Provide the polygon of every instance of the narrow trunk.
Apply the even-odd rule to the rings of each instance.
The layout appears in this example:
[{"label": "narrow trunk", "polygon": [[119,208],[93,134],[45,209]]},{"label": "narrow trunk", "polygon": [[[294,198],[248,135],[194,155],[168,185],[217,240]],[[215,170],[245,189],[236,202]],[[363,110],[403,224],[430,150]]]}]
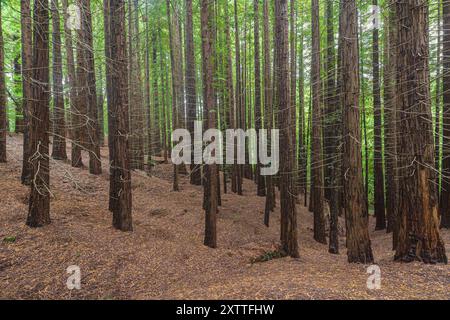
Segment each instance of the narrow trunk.
[{"label": "narrow trunk", "polygon": [[5,83],[4,60],[4,47],[2,26],[1,11],[1,2],[0,4],[0,163],[3,163],[7,161],[6,148],[7,124],[7,107],[6,88]]},{"label": "narrow trunk", "polygon": [[26,185],[30,185],[31,169],[29,161],[30,153],[29,140],[30,116],[30,112],[32,100],[31,77],[32,77],[32,25],[30,1],[26,0],[21,0],[21,32],[22,76],[22,98],[24,121],[23,146],[23,154],[21,180],[22,184]]},{"label": "narrow trunk", "polygon": [[343,186],[344,184],[344,205],[346,221],[347,241],[347,255],[349,263],[373,263],[373,257],[368,229],[368,216],[365,198],[362,171],[360,120],[359,113],[359,96],[358,65],[359,58],[357,34],[358,27],[357,22],[357,9],[355,0],[341,0],[341,21],[343,21],[341,38],[342,44],[342,72],[340,81],[342,85],[342,98],[344,133],[343,167],[344,175]]},{"label": "narrow trunk", "polygon": [[[192,138],[193,138],[195,122],[197,119],[197,101],[196,78],[195,53],[194,47],[193,26],[193,17],[192,0],[186,0],[186,23],[185,34],[186,38],[185,42],[186,46],[186,73],[185,78],[186,88],[187,116],[188,116],[187,125]],[[193,142],[191,152],[191,163],[190,167],[191,171],[190,176],[190,183],[194,185],[201,185],[201,166],[194,164],[194,144]]]},{"label": "narrow trunk", "polygon": [[313,198],[314,226],[314,239],[319,242],[326,244],[326,240],[324,214],[324,195],[323,172],[322,144],[321,111],[321,100],[320,57],[320,37],[319,14],[319,0],[312,0],[311,4],[312,8],[312,63],[311,79],[312,87],[312,111],[313,115],[312,122],[312,167],[313,189],[311,190]]},{"label": "narrow trunk", "polygon": [[51,0],[52,32],[53,60],[53,137],[53,141],[52,158],[59,160],[67,160],[65,130],[66,132],[65,123],[65,114],[63,90],[63,82],[61,44],[60,25],[60,21],[58,0]]}]

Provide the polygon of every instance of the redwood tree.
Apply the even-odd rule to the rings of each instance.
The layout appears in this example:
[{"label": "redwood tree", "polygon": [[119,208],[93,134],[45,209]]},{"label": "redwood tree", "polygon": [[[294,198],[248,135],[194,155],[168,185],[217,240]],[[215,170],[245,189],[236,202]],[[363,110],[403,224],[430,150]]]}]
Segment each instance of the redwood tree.
[{"label": "redwood tree", "polygon": [[396,250],[395,259],[406,262],[418,260],[426,263],[447,262],[444,244],[439,233],[439,221],[437,191],[435,183],[435,174],[433,168],[435,159],[432,129],[429,83],[428,12],[428,0],[417,0],[415,1],[397,1],[395,6],[396,10],[398,42],[397,51],[397,86],[400,130],[399,141],[399,193],[398,206],[399,228],[398,243]]},{"label": "redwood tree", "polygon": [[[186,62],[185,78],[186,88],[187,116],[187,125],[192,138],[194,134],[194,124],[197,117],[197,101],[196,78],[195,55],[193,29],[193,21],[192,0],[186,0],[186,19],[185,36],[186,52],[185,56]],[[194,164],[194,144],[192,144],[191,157],[191,164],[190,183],[194,185],[201,185],[201,169],[200,165]]]},{"label": "redwood tree", "polygon": [[319,14],[319,0],[312,0],[311,4],[312,12],[312,55],[311,70],[313,120],[312,125],[312,164],[311,162],[312,169],[313,189],[311,190],[313,198],[314,222],[314,239],[321,243],[326,243],[324,215],[324,193],[323,174],[322,141],[322,132],[321,127],[322,123],[321,108],[321,90],[320,67],[321,60],[320,57],[320,37]]},{"label": "redwood tree", "polygon": [[1,10],[1,2],[0,5],[0,162],[7,162],[6,149],[7,122],[7,108],[6,89],[5,84],[4,61],[4,47],[2,27]]},{"label": "redwood tree", "polygon": [[52,158],[59,160],[67,160],[65,132],[66,130],[65,123],[65,114],[63,90],[63,72],[61,48],[60,20],[58,0],[51,0],[52,33],[53,63],[53,110],[53,141]]},{"label": "redwood tree", "polygon": [[30,1],[26,0],[21,0],[21,37],[22,73],[22,98],[24,121],[23,144],[23,152],[22,169],[21,180],[22,184],[28,185],[30,182],[30,172],[31,170],[29,162],[29,155],[30,150],[29,145],[29,135],[30,119],[29,114],[32,102],[31,97],[32,57],[32,25]]},{"label": "redwood tree", "polygon": [[[383,155],[382,150],[383,146],[382,127],[381,95],[380,75],[379,52],[379,31],[377,26],[373,26],[372,38],[373,36],[372,51],[373,77],[373,96],[374,118],[374,194],[375,192],[374,203],[376,222],[376,230],[383,230],[386,228],[385,207],[385,202],[383,160]],[[378,0],[373,0],[373,6],[378,6]]]},{"label": "redwood tree", "polygon": [[290,95],[289,91],[290,87],[289,68],[289,49],[287,0],[275,0],[275,22],[276,42],[275,47],[277,51],[277,100],[279,107],[279,114],[278,118],[280,130],[280,141],[279,145],[282,146],[280,152],[280,181],[281,225],[281,243],[283,251],[290,256],[295,258],[299,257],[297,235],[297,214],[295,204],[294,183],[292,175],[293,165],[293,159],[291,152],[293,143],[292,124],[292,120],[290,104]]},{"label": "redwood tree", "polygon": [[441,227],[446,228],[450,228],[450,180],[448,176],[450,172],[450,0],[443,0],[443,143],[442,180],[441,203]]},{"label": "redwood tree", "polygon": [[111,146],[114,150],[112,159],[111,166],[115,171],[114,177],[115,183],[111,185],[115,190],[109,193],[116,196],[115,205],[113,209],[113,226],[117,229],[124,231],[132,231],[132,205],[131,182],[130,162],[128,150],[129,150],[129,122],[128,118],[127,63],[125,19],[125,4],[124,0],[108,0],[110,13],[109,16],[110,44],[111,70],[115,71],[110,73],[111,89],[111,113],[117,116],[109,120],[115,122],[112,126],[114,131],[110,132]]},{"label": "redwood tree", "polygon": [[32,83],[32,101],[30,113],[31,120],[30,131],[30,137],[31,191],[29,199],[29,209],[26,224],[31,227],[39,227],[50,224],[50,199],[49,154],[49,48],[49,9],[48,0],[35,0],[34,4],[33,49],[32,64],[33,72],[32,76],[34,80]]},{"label": "redwood tree", "polygon": [[[214,87],[214,63],[213,56],[214,34],[212,31],[214,22],[213,5],[211,0],[201,0],[201,23],[202,45],[202,62],[203,85],[204,107],[208,118],[206,119],[208,128],[216,128],[216,109]],[[217,177],[218,172],[217,164],[210,164],[206,166],[204,190],[206,200],[204,204],[205,212],[205,229],[204,244],[209,247],[214,248],[217,246],[217,233],[216,228],[218,208]]]},{"label": "redwood tree", "polygon": [[342,25],[340,37],[342,42],[341,61],[341,80],[343,116],[344,133],[343,168],[344,176],[343,180],[344,192],[344,206],[346,221],[347,243],[347,255],[349,263],[373,263],[373,257],[368,229],[368,215],[365,200],[362,172],[361,138],[359,104],[359,90],[358,65],[359,57],[357,32],[358,28],[357,21],[358,19],[356,1],[352,0],[341,0],[341,17]]}]

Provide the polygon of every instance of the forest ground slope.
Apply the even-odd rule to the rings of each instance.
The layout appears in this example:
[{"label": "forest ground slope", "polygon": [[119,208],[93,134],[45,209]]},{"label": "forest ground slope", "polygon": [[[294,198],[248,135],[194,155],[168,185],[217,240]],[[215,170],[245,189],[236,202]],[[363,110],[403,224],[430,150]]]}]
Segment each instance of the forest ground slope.
[{"label": "forest ground slope", "polygon": [[[276,250],[279,237],[279,208],[271,217],[271,226],[267,229],[263,224],[264,198],[255,197],[255,185],[246,180],[244,198],[230,193],[223,195],[218,222],[218,249],[209,249],[203,245],[204,214],[202,208],[202,188],[189,185],[187,177],[181,177],[181,192],[172,192],[171,174],[172,166],[163,164],[156,167],[151,178],[140,172],[133,173],[133,214],[134,232],[125,234],[112,228],[112,218],[108,208],[108,173],[107,147],[101,150],[104,173],[99,176],[89,175],[88,170],[71,168],[69,163],[51,160],[51,211],[52,225],[34,230],[25,226],[29,188],[20,184],[22,137],[14,135],[8,138],[8,164],[0,164],[0,298],[41,299],[450,299],[450,267],[445,265],[403,264],[393,262],[391,247],[391,236],[382,231],[375,231],[371,220],[371,237],[376,263],[381,267],[382,277],[381,290],[367,290],[367,266],[347,264],[344,238],[340,237],[341,255],[329,255],[327,247],[312,240],[312,215],[302,205],[298,205],[298,212],[300,259],[283,258],[261,263],[251,263],[253,259],[272,251]],[[82,276],[81,290],[67,290],[67,266],[79,265]],[[442,234],[450,257],[450,232],[446,230]],[[86,165],[87,154],[83,154]]]}]

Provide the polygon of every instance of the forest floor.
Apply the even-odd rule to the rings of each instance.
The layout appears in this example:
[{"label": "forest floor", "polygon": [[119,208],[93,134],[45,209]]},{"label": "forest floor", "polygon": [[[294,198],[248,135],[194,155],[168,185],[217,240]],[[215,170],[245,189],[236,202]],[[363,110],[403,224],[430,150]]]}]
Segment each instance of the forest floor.
[{"label": "forest floor", "polygon": [[[344,237],[340,237],[341,255],[330,255],[327,246],[315,242],[312,237],[312,215],[303,205],[298,205],[298,214],[300,259],[280,258],[261,263],[252,263],[253,259],[276,250],[279,237],[279,208],[271,217],[271,227],[263,226],[264,198],[255,196],[255,185],[250,181],[245,182],[245,197],[225,193],[218,218],[218,249],[209,249],[203,245],[204,214],[202,208],[202,188],[189,185],[187,176],[181,178],[181,192],[173,192],[171,180],[172,165],[164,164],[155,167],[151,178],[143,172],[133,172],[133,233],[123,233],[112,228],[112,217],[108,209],[108,171],[107,148],[102,148],[103,175],[97,176],[89,175],[88,170],[72,168],[69,163],[51,160],[51,225],[33,230],[25,225],[29,188],[20,185],[22,138],[14,135],[8,138],[8,164],[0,164],[0,299],[446,299],[450,299],[450,267],[445,265],[405,264],[394,262],[390,236],[383,231],[374,231],[373,220],[370,225],[372,245],[376,262],[381,268],[381,290],[367,289],[367,266],[347,263]],[[72,265],[79,265],[82,277],[80,290],[68,290],[66,284],[68,276],[66,269]],[[450,257],[450,233],[447,229],[442,234]]]}]

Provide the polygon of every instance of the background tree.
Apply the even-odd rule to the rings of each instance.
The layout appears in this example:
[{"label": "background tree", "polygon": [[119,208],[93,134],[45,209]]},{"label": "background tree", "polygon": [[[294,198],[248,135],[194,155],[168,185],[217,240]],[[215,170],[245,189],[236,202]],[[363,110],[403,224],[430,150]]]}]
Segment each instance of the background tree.
[{"label": "background tree", "polygon": [[0,162],[7,162],[6,147],[7,123],[7,111],[6,113],[7,105],[6,90],[5,83],[4,60],[4,49],[3,36],[1,14],[1,2],[0,5]]},{"label": "background tree", "polygon": [[344,189],[344,206],[346,221],[347,243],[347,255],[349,263],[373,263],[373,257],[368,229],[368,215],[364,193],[364,187],[362,177],[361,141],[359,107],[359,95],[358,64],[354,62],[359,60],[357,34],[358,27],[357,22],[357,9],[355,0],[341,0],[341,21],[343,22],[340,36],[342,41],[341,64],[342,71],[341,76],[342,98],[344,133],[343,167],[344,175],[343,183]]},{"label": "background tree", "polygon": [[313,185],[314,190],[311,190],[313,197],[314,223],[314,239],[321,243],[326,243],[324,215],[324,196],[323,173],[322,142],[321,88],[320,69],[321,62],[320,59],[320,36],[319,13],[319,0],[312,0],[311,5],[312,13],[311,17],[312,21],[312,60],[311,64],[312,102],[312,111],[313,115],[312,130],[312,140],[311,161]]},{"label": "background tree", "polygon": [[52,33],[53,63],[53,110],[53,141],[52,158],[59,160],[65,160],[67,159],[65,134],[66,135],[64,99],[63,90],[63,70],[61,48],[60,21],[58,0],[51,0]]}]

